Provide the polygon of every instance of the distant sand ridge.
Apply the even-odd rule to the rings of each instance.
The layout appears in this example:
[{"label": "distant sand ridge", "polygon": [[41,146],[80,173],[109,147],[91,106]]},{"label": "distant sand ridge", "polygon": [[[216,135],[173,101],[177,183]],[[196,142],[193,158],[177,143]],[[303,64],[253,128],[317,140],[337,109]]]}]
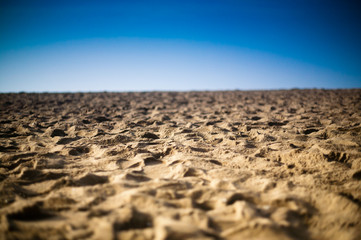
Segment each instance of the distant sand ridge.
[{"label": "distant sand ridge", "polygon": [[0,239],[236,239],[336,239],[361,239],[361,89],[348,90],[231,91],[227,92],[150,92],[144,93],[0,94]]}]

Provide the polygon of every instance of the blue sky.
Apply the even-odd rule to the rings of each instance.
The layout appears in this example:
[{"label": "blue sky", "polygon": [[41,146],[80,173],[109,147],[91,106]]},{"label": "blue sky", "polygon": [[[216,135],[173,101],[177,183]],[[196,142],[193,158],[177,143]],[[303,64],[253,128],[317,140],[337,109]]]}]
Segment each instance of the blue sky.
[{"label": "blue sky", "polygon": [[10,1],[0,0],[0,92],[34,91],[38,92],[85,91],[140,91],[163,90],[214,90],[304,88],[361,88],[361,8],[357,1],[312,1],[308,0],[276,1],[247,0],[243,1],[107,1]]}]

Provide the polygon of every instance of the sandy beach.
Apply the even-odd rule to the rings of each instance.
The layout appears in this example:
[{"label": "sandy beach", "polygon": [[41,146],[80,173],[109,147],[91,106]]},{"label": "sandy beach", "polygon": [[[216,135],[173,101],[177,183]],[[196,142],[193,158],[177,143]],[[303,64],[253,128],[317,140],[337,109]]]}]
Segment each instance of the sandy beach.
[{"label": "sandy beach", "polygon": [[361,239],[361,89],[339,90],[295,90],[278,91],[172,92],[118,93],[36,93],[0,94],[0,239],[223,239],[285,239],[354,240]]}]

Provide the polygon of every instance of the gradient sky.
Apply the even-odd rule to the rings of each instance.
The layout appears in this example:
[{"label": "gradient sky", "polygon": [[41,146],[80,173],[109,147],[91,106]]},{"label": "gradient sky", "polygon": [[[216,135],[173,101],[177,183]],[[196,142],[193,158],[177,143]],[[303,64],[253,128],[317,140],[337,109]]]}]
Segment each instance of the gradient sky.
[{"label": "gradient sky", "polygon": [[76,1],[38,1],[0,0],[0,92],[33,91],[37,92],[48,91],[54,92],[69,91],[139,91],[162,90],[206,90],[315,88],[361,88],[361,9],[359,1],[284,0],[280,1],[257,0],[189,1]]}]

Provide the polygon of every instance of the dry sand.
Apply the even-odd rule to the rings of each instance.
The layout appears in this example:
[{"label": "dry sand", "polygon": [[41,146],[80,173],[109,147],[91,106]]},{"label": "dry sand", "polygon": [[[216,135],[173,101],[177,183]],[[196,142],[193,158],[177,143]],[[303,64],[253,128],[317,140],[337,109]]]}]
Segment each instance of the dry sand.
[{"label": "dry sand", "polygon": [[53,94],[0,94],[0,238],[5,239],[256,239],[361,239],[361,89],[349,90],[319,90],[200,92],[101,93]]}]

